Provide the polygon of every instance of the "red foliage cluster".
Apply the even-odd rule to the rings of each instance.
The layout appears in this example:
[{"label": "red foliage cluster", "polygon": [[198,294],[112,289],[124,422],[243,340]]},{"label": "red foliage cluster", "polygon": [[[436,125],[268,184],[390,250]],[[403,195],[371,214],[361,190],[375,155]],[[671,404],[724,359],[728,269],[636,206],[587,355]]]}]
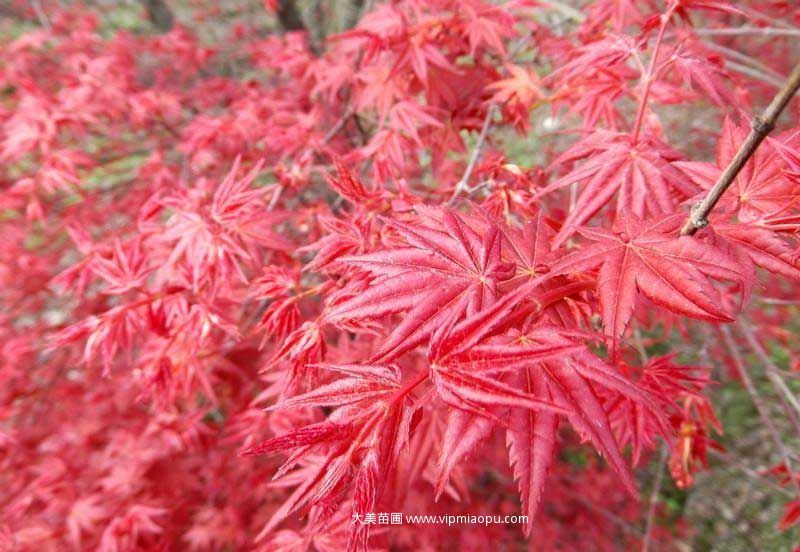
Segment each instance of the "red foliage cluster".
[{"label": "red foliage cluster", "polygon": [[[292,550],[494,548],[524,543],[546,548],[613,550],[650,540],[668,543],[683,526],[641,528],[649,505],[639,497],[633,469],[650,459],[662,440],[671,452],[669,469],[679,486],[689,486],[720,428],[704,391],[710,372],[691,359],[694,336],[703,335],[705,357],[729,358],[716,328],[737,319],[754,296],[790,300],[800,281],[796,235],[800,227],[800,129],[796,106],[748,164],[712,214],[711,225],[692,236],[678,236],[690,205],[706,194],[745,138],[749,117],[775,93],[775,86],[726,63],[695,30],[791,21],[794,3],[711,0],[595,1],[579,12],[558,3],[518,0],[501,6],[482,0],[399,0],[378,3],[350,30],[327,38],[320,54],[310,50],[305,32],[265,35],[240,25],[222,45],[205,43],[183,25],[161,36],[98,32],[98,14],[78,9],[48,10],[47,24],[2,44],[0,60],[0,549],[205,550],[239,549]],[[374,513],[528,515],[522,525],[363,524],[353,517]],[[791,351],[785,312],[750,312],[754,340],[778,340]],[[732,37],[788,73],[787,41]],[[523,168],[509,151],[527,140],[544,165]],[[799,518],[795,501],[784,525]]]}]

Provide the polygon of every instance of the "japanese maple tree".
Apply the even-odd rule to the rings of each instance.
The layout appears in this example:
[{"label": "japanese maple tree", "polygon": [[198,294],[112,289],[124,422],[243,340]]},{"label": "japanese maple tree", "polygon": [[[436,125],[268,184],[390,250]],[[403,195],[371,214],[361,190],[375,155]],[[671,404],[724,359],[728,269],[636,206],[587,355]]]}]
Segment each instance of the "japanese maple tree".
[{"label": "japanese maple tree", "polygon": [[[800,103],[791,100],[800,84],[800,12],[792,1],[673,0],[515,1],[459,0],[192,2],[145,1],[116,8],[136,23],[110,16],[103,2],[12,1],[0,7],[0,550],[472,550],[509,549],[564,550],[679,549],[695,530],[664,507],[663,488],[688,489],[715,456],[726,459],[712,389],[731,380],[745,391],[771,463],[752,476],[784,493],[784,516],[772,524],[796,538],[800,516],[800,352],[796,339],[800,274]],[[416,515],[490,515],[504,520],[486,525],[450,525],[407,518]],[[403,513],[398,523],[374,520],[377,513]]]}]

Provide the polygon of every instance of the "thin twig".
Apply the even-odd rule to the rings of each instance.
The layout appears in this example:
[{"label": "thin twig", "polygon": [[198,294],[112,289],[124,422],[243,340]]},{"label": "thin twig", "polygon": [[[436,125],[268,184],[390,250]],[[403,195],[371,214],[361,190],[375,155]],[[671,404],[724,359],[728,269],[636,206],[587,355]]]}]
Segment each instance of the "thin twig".
[{"label": "thin twig", "polygon": [[791,24],[780,19],[774,18],[763,13],[753,9],[743,8],[743,11],[746,13],[748,18],[752,20],[758,20],[766,23],[774,27],[779,28],[791,29],[794,28]]},{"label": "thin twig", "polygon": [[267,207],[267,211],[273,211],[277,205],[278,202],[284,190],[284,186],[281,184],[279,184],[276,186],[270,201]]},{"label": "thin twig", "polygon": [[564,493],[571,498],[579,502],[587,508],[599,514],[618,526],[629,534],[642,538],[642,534],[640,530],[619,516],[609,510],[594,503],[579,493],[568,490],[565,489]]},{"label": "thin twig", "polygon": [[748,476],[753,480],[765,485],[789,498],[794,498],[794,493],[774,481],[774,480],[763,473],[761,473],[737,460],[729,454],[719,452],[712,449],[709,454],[727,466]]},{"label": "thin twig", "polygon": [[800,305],[800,300],[795,300],[785,299],[766,297],[760,297],[759,299],[762,303],[774,305]]},{"label": "thin twig", "polygon": [[325,135],[322,140],[322,144],[326,144],[342,129],[346,122],[354,113],[351,109],[346,109],[344,114],[340,117],[334,125]]},{"label": "thin twig", "polygon": [[800,415],[800,403],[797,398],[787,385],[780,375],[780,371],[771,360],[762,346],[757,339],[748,323],[741,319],[737,324],[737,326],[760,361],[764,366],[766,375],[772,384],[777,394],[782,394],[798,415]]},{"label": "thin twig", "polygon": [[[730,352],[733,359],[736,370],[743,384],[758,412],[789,472],[794,473],[789,453],[780,436],[761,397],[758,393],[749,375],[745,366],[739,350],[733,338],[730,328],[724,326],[719,328],[726,346]],[[796,478],[792,478],[799,491],[800,491],[800,483]]]},{"label": "thin twig", "polygon": [[668,458],[668,450],[666,446],[662,446],[655,480],[650,496],[644,536],[642,544],[642,552],[648,552],[652,538],[652,531],[654,524],[656,508],[663,481],[664,468]]},{"label": "thin twig", "polygon": [[670,1],[665,13],[661,14],[660,18],[661,22],[651,56],[650,62],[646,72],[641,75],[641,82],[644,86],[642,94],[639,100],[636,116],[631,134],[631,143],[636,144],[639,136],[647,109],[649,96],[655,79],[659,52],[665,35],[666,29],[671,19],[674,12],[678,6],[678,2]]},{"label": "thin twig", "polygon": [[728,36],[757,35],[766,37],[775,36],[793,36],[800,37],[800,29],[791,29],[768,27],[761,28],[757,27],[740,27],[736,28],[697,28],[693,30],[699,35],[714,36]]},{"label": "thin twig", "polygon": [[693,235],[701,228],[705,227],[708,223],[707,217],[763,140],[774,128],[778,118],[800,86],[800,62],[792,71],[784,85],[761,115],[753,118],[751,131],[737,153],[722,173],[716,183],[703,200],[694,207],[686,222],[681,230],[681,235]]},{"label": "thin twig", "polygon": [[31,4],[38,20],[41,26],[47,29],[51,29],[51,23],[49,19],[42,6],[41,0],[32,0]]},{"label": "thin twig", "polygon": [[726,66],[738,71],[739,72],[760,78],[761,75],[767,75],[767,78],[771,84],[777,82],[778,87],[782,86],[785,80],[785,76],[775,71],[757,59],[738,50],[717,44],[718,43],[705,41],[704,46],[731,59],[726,59]]},{"label": "thin twig", "polygon": [[728,60],[726,60],[725,66],[730,69],[736,72],[773,86],[777,88],[781,87],[784,82],[780,79],[769,74],[743,64]]},{"label": "thin twig", "polygon": [[487,110],[478,139],[472,151],[466,170],[457,184],[447,204],[452,205],[455,201],[461,192],[469,189],[468,184],[480,156],[490,128],[496,107],[495,104],[490,104]]},{"label": "thin twig", "polygon": [[[447,205],[454,204],[459,194],[465,191],[472,192],[479,187],[472,189],[469,188],[469,181],[480,157],[488,135],[497,106],[493,103],[488,106],[486,113],[478,139],[473,149],[465,172],[455,187],[453,193],[448,201]],[[523,37],[510,47],[508,53],[508,59],[513,59],[525,45],[528,37]]]}]

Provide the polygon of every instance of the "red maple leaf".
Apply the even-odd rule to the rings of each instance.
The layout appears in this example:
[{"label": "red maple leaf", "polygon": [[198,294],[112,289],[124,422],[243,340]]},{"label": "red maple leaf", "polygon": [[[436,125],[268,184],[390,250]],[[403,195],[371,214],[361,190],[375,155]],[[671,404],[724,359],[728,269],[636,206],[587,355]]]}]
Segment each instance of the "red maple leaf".
[{"label": "red maple leaf", "polygon": [[562,243],[599,211],[608,205],[616,194],[615,213],[618,218],[624,213],[631,213],[641,218],[649,214],[672,214],[679,203],[696,193],[696,187],[691,180],[674,162],[680,158],[679,154],[653,137],[641,138],[636,145],[632,145],[628,134],[598,130],[584,138],[559,157],[554,164],[558,165],[586,159],[582,164],[546,187],[538,195],[543,195],[575,183],[584,183],[583,188],[565,220],[555,240],[556,245]]},{"label": "red maple leaf", "polygon": [[[719,212],[735,213],[739,220],[746,223],[755,222],[769,215],[782,212],[796,201],[796,184],[788,177],[785,164],[782,158],[774,153],[772,142],[767,142],[760,147],[743,167],[716,207]],[[693,180],[703,188],[703,195],[713,187],[723,170],[732,160],[749,132],[748,128],[736,126],[730,119],[726,119],[718,142],[716,164],[701,162],[676,162],[677,166],[691,176]]]},{"label": "red maple leaf", "polygon": [[699,319],[713,321],[732,321],[731,313],[724,307],[719,293],[709,278],[735,281],[747,286],[750,277],[736,260],[724,252],[700,240],[687,237],[676,237],[676,230],[683,220],[681,215],[668,217],[656,222],[646,222],[632,215],[622,215],[613,231],[597,228],[581,228],[581,234],[595,243],[570,254],[556,262],[551,269],[552,275],[583,271],[599,266],[598,289],[605,333],[614,352],[632,316],[638,293],[642,293],[655,303],[672,312]]},{"label": "red maple leaf", "polygon": [[452,210],[445,208],[439,213],[441,220],[437,220],[428,212],[414,225],[393,220],[388,222],[409,245],[340,259],[343,263],[364,269],[377,276],[367,290],[336,306],[325,316],[328,322],[376,318],[403,312],[405,317],[390,334],[372,360],[376,362],[388,362],[418,345],[448,320],[455,320],[474,313],[493,303],[498,298],[498,284],[513,276],[514,266],[501,260],[501,238],[497,227],[491,223],[481,236]]}]

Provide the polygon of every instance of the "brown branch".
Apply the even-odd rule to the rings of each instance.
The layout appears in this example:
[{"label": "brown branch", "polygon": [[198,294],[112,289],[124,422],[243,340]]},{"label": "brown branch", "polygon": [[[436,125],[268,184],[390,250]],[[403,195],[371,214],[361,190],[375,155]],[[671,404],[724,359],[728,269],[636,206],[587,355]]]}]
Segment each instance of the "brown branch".
[{"label": "brown branch", "polygon": [[727,453],[724,453],[713,450],[709,450],[709,455],[725,465],[725,466],[732,470],[738,471],[747,476],[754,481],[759,483],[791,499],[796,496],[793,492],[777,483],[771,477],[748,466]]},{"label": "brown branch", "polygon": [[656,509],[663,481],[663,476],[668,458],[669,452],[666,446],[662,446],[658,463],[656,477],[650,496],[646,520],[645,531],[642,546],[642,552],[648,552],[652,541],[652,533],[654,525]]},{"label": "brown branch", "polygon": [[348,10],[345,26],[348,29],[356,26],[356,25],[363,15],[365,6],[365,0],[353,0],[348,6]]},{"label": "brown branch", "polygon": [[[471,193],[480,187],[469,188],[469,181],[480,157],[490,129],[494,115],[499,106],[494,102],[488,105],[479,136],[470,156],[466,170],[456,185],[452,194],[448,201],[447,205],[453,205],[462,192],[466,192]],[[509,49],[508,56],[509,60],[514,58],[527,42],[528,37],[524,37]]]},{"label": "brown branch", "polygon": [[[722,326],[720,330],[725,344],[732,356],[736,370],[757,411],[763,422],[775,445],[776,449],[790,473],[794,473],[790,454],[782,440],[779,433],[770,416],[769,411],[764,403],[748,373],[740,352],[734,340],[731,330],[727,327]],[[795,484],[800,492],[800,482],[793,478]]]},{"label": "brown branch", "polygon": [[146,10],[148,18],[155,28],[162,32],[167,32],[172,29],[174,22],[174,15],[164,0],[141,0]]},{"label": "brown branch", "polygon": [[722,173],[713,187],[702,201],[695,206],[681,230],[680,235],[693,235],[701,228],[705,227],[708,223],[707,217],[763,140],[774,128],[778,118],[800,86],[800,62],[792,71],[781,89],[761,115],[753,118],[751,131],[737,153]]},{"label": "brown branch", "polygon": [[454,204],[456,200],[462,191],[469,191],[469,181],[476,166],[480,156],[490,128],[496,107],[495,104],[490,104],[487,109],[480,133],[477,141],[472,151],[466,170],[457,184],[448,202],[448,206]]},{"label": "brown branch", "polygon": [[699,35],[716,36],[730,36],[755,35],[764,37],[779,36],[785,36],[800,37],[800,29],[777,28],[769,27],[740,27],[736,28],[697,28],[693,31]]},{"label": "brown branch", "polygon": [[[763,366],[767,377],[770,381],[776,393],[780,398],[781,394],[793,410],[792,421],[794,422],[800,414],[800,402],[798,399],[780,375],[780,370],[772,361],[756,337],[750,325],[745,321],[739,320],[737,325],[741,333],[745,338]],[[795,426],[799,437],[800,435],[800,427]]]},{"label": "brown branch", "polygon": [[294,0],[280,0],[279,7],[277,15],[282,28],[286,31],[292,31],[305,30],[306,26],[303,20],[299,10]]}]

